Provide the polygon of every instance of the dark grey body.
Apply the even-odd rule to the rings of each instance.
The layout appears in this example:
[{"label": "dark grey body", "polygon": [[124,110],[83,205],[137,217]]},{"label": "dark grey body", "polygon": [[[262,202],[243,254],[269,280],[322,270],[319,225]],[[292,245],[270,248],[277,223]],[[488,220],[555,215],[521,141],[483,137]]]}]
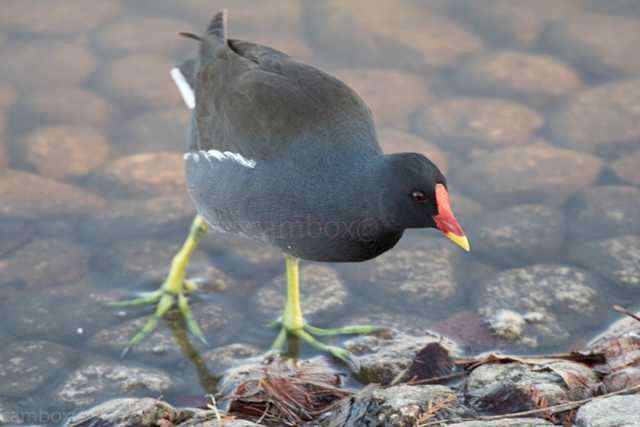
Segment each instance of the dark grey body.
[{"label": "dark grey body", "polygon": [[[377,142],[371,112],[357,94],[337,79],[311,66],[294,61],[285,54],[260,45],[227,39],[223,16],[217,16],[201,41],[199,57],[184,64],[181,69],[195,92],[195,106],[188,138],[189,154],[185,157],[188,190],[200,213],[213,228],[263,241],[299,258],[321,261],[363,261],[374,257],[394,246],[401,237],[403,228],[393,226],[384,206],[384,181],[380,171],[386,161]],[[255,165],[250,167],[229,157],[217,158],[203,154],[210,150],[238,154]]]}]

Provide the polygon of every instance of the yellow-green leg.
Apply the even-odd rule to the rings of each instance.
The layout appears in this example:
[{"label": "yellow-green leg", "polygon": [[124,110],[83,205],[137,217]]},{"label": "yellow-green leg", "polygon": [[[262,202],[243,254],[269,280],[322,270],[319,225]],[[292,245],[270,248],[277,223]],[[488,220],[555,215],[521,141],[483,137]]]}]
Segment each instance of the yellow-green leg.
[{"label": "yellow-green leg", "polygon": [[185,320],[189,331],[195,336],[206,343],[203,333],[196,321],[189,306],[187,295],[197,289],[197,284],[185,279],[185,272],[190,258],[198,243],[207,232],[208,226],[202,217],[196,216],[191,225],[189,234],[182,247],[172,260],[170,271],[160,289],[156,291],[143,293],[140,297],[128,300],[114,302],[109,305],[121,307],[148,304],[156,304],[156,310],[139,332],[130,340],[128,346],[123,350],[123,355],[147,336],[155,329],[159,321],[172,307],[176,306]]},{"label": "yellow-green leg", "polygon": [[328,336],[343,334],[370,334],[383,329],[375,326],[361,325],[330,329],[317,328],[307,324],[304,320],[300,304],[299,271],[299,259],[285,254],[287,285],[287,297],[284,312],[281,320],[275,323],[282,327],[271,348],[274,352],[282,352],[288,336],[296,336],[318,349],[328,353],[348,364],[353,370],[358,371],[358,363],[354,356],[347,350],[339,347],[325,344],[317,340],[313,335]]}]

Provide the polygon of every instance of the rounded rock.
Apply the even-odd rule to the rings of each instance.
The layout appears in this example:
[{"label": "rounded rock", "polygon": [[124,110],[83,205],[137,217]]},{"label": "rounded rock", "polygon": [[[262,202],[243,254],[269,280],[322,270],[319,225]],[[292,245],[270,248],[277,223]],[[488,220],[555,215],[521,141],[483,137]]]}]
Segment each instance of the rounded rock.
[{"label": "rounded rock", "polygon": [[[300,268],[301,285],[300,286],[302,311],[309,321],[330,318],[344,309],[349,293],[342,280],[332,268],[314,264]],[[280,315],[286,301],[286,275],[281,275],[273,280],[270,284],[259,289],[254,296],[253,300],[258,314],[265,319],[274,319]]]},{"label": "rounded rock", "polygon": [[631,426],[640,425],[640,395],[612,396],[591,401],[580,407],[577,413],[575,421],[575,425],[581,427],[604,427]]},{"label": "rounded rock", "polygon": [[601,239],[632,234],[640,234],[640,189],[629,186],[597,186],[586,189],[579,197],[580,203],[570,224],[571,239],[575,242],[586,241],[596,239]]},{"label": "rounded rock", "polygon": [[418,116],[417,127],[425,137],[445,146],[467,151],[479,148],[491,149],[509,146],[526,144],[534,133],[544,125],[544,119],[540,114],[519,104],[500,99],[480,98],[455,98],[440,102],[427,109],[424,113]]},{"label": "rounded rock", "polygon": [[78,88],[57,89],[55,88],[35,93],[21,99],[21,107],[33,115],[36,120],[40,121],[45,120],[54,123],[101,127],[108,123],[113,112],[113,108],[104,98],[93,92]]},{"label": "rounded rock", "polygon": [[428,142],[421,137],[395,128],[385,128],[378,132],[378,138],[384,152],[389,154],[394,153],[412,152],[422,154],[436,164],[441,171],[446,174],[448,168],[447,155],[437,146]]},{"label": "rounded rock", "polygon": [[483,242],[474,251],[481,255],[503,264],[511,264],[534,263],[554,260],[558,255],[564,241],[564,218],[562,212],[550,206],[531,204],[517,205],[486,213],[474,221],[474,227],[470,230],[469,237],[471,241]]},{"label": "rounded rock", "polygon": [[84,82],[94,70],[96,63],[96,59],[83,44],[59,42],[25,43],[14,43],[2,49],[2,56],[12,60],[0,62],[0,73],[4,79],[12,82],[16,87],[29,93],[33,93],[38,90],[45,90],[55,87],[75,87]]},{"label": "rounded rock", "polygon": [[601,287],[600,281],[587,272],[570,266],[551,264],[539,264],[526,267],[506,270],[486,280],[478,289],[476,299],[479,313],[489,318],[496,315],[502,310],[509,310],[522,316],[528,321],[522,335],[514,337],[514,344],[535,347],[566,343],[576,331],[591,322],[599,322],[602,318],[602,308],[598,291]]},{"label": "rounded rock", "polygon": [[89,127],[74,126],[43,127],[31,131],[18,143],[26,164],[32,167],[42,175],[57,179],[83,176],[93,171],[103,164],[109,156],[110,146],[103,134],[97,130]]},{"label": "rounded rock", "polygon": [[22,397],[45,387],[58,377],[67,365],[70,358],[70,352],[65,347],[46,341],[17,341],[4,346],[0,353],[0,395]]},{"label": "rounded rock", "polygon": [[454,74],[455,88],[475,95],[488,96],[505,96],[527,104],[538,106],[557,101],[561,97],[571,93],[581,87],[581,79],[577,72],[568,65],[557,60],[550,56],[511,51],[502,51],[491,54],[480,56],[464,63]]},{"label": "rounded rock", "polygon": [[186,48],[187,40],[179,35],[178,32],[189,31],[193,25],[183,20],[160,17],[145,17],[144,19],[134,18],[125,18],[117,21],[103,28],[98,34],[98,44],[104,51],[120,53],[125,52],[139,53],[144,52],[164,54],[170,54],[181,48]]},{"label": "rounded rock", "polygon": [[[45,3],[37,0],[8,0],[3,2],[3,11],[0,17],[0,26],[23,32],[30,32],[38,34],[50,35],[73,34],[92,31],[106,21],[117,14],[120,9],[118,2],[110,0],[52,0]],[[46,17],[46,19],[38,19],[34,17]]]},{"label": "rounded rock", "polygon": [[168,71],[173,65],[171,60],[167,57],[151,54],[133,54],[115,60],[108,66],[103,77],[105,90],[125,102],[144,107],[166,107],[182,105],[182,101],[178,89],[172,84],[168,75]]},{"label": "rounded rock", "polygon": [[50,217],[75,216],[95,212],[104,207],[104,200],[84,189],[13,169],[8,169],[0,174],[0,198],[3,202],[0,206],[0,215],[12,218],[39,219]]},{"label": "rounded rock", "polygon": [[118,137],[114,149],[125,155],[163,151],[185,152],[187,135],[185,130],[190,125],[191,115],[189,111],[184,108],[164,109],[147,112],[134,116],[124,127]]},{"label": "rounded rock", "polygon": [[[610,281],[627,288],[632,289],[640,289],[640,235],[628,235],[626,236],[587,243],[577,247],[571,251],[572,258],[579,264],[586,268],[593,269],[595,273],[601,275]],[[594,260],[597,260],[597,265],[594,265]]]},{"label": "rounded rock", "polygon": [[102,170],[97,173],[99,179],[109,187],[115,186],[118,190],[134,194],[157,195],[164,195],[179,191],[184,191],[185,187],[184,163],[183,154],[174,152],[157,152],[153,153],[144,153],[132,155],[117,159],[107,164]]},{"label": "rounded rock", "polygon": [[640,164],[640,149],[634,153],[623,157],[617,160],[610,165],[616,175],[621,179],[629,183],[640,186],[640,168],[636,167]]},{"label": "rounded rock", "polygon": [[564,58],[574,63],[581,69],[596,75],[609,77],[611,73],[616,73],[634,75],[640,73],[640,58],[632,52],[637,51],[637,44],[640,37],[640,17],[627,17],[602,14],[578,14],[559,21],[550,26],[544,37],[546,44]]},{"label": "rounded rock", "polygon": [[573,96],[556,112],[550,118],[550,131],[555,141],[572,148],[605,154],[616,151],[617,147],[624,146],[635,147],[640,137],[640,79],[630,79],[617,81],[589,88],[578,92]]},{"label": "rounded rock", "polygon": [[248,359],[257,357],[264,353],[264,350],[254,345],[235,343],[216,348],[208,351],[202,354],[202,359],[205,363],[212,374],[217,375],[223,374],[227,370],[248,362]]},{"label": "rounded rock", "polygon": [[11,85],[7,84],[0,84],[0,111],[4,111],[3,112],[11,107],[17,98],[17,92],[15,88]]},{"label": "rounded rock", "polygon": [[455,182],[464,188],[472,197],[490,203],[511,203],[524,199],[531,203],[542,202],[554,204],[562,204],[572,195],[590,186],[598,178],[603,164],[602,160],[589,154],[558,148],[541,141],[526,146],[505,148],[480,156],[456,175]]}]

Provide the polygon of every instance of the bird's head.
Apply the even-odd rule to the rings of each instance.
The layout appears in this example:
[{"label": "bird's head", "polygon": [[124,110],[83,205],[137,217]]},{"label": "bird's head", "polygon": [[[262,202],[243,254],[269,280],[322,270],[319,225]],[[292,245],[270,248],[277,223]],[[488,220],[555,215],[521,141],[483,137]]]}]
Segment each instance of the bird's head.
[{"label": "bird's head", "polygon": [[446,179],[436,165],[423,155],[414,153],[384,155],[382,203],[386,218],[395,225],[401,228],[437,228],[446,236],[466,251],[470,250],[469,243],[461,227],[456,220],[450,205]]}]

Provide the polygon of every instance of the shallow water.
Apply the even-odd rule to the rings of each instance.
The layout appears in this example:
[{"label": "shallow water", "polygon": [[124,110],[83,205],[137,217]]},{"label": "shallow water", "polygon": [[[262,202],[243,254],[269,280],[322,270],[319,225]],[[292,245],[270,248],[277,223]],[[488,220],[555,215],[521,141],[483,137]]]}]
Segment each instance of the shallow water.
[{"label": "shallow water", "polygon": [[[372,322],[414,331],[432,329],[452,336],[469,353],[497,347],[507,351],[530,352],[579,348],[616,316],[609,307],[615,303],[639,309],[640,269],[640,60],[635,50],[640,40],[640,10],[633,1],[476,1],[384,2],[375,8],[361,1],[316,3],[288,0],[229,4],[231,36],[265,43],[339,76],[355,88],[373,109],[384,149],[424,152],[445,170],[451,188],[453,209],[471,240],[472,252],[466,255],[433,230],[410,230],[395,249],[374,261],[360,264],[303,264],[302,285],[310,320],[319,326]],[[151,309],[118,309],[104,306],[104,301],[157,288],[195,213],[186,195],[181,168],[188,113],[167,74],[171,65],[193,55],[194,43],[177,37],[176,31],[200,31],[220,1],[136,1],[29,2],[10,0],[0,16],[0,161],[0,416],[14,423],[56,424],[67,414],[115,396],[159,396],[180,404],[198,403],[198,396],[213,390],[223,364],[212,350],[235,342],[245,345],[235,355],[253,355],[270,344],[275,332],[261,326],[276,316],[284,288],[277,279],[285,266],[277,252],[254,243],[212,234],[202,244],[190,269],[193,276],[206,277],[203,292],[193,300],[194,312],[204,328],[209,345],[188,340],[179,322],[161,322],[157,332],[121,361],[119,353]],[[483,320],[503,309],[514,310],[529,320],[518,339],[492,338]]]}]

